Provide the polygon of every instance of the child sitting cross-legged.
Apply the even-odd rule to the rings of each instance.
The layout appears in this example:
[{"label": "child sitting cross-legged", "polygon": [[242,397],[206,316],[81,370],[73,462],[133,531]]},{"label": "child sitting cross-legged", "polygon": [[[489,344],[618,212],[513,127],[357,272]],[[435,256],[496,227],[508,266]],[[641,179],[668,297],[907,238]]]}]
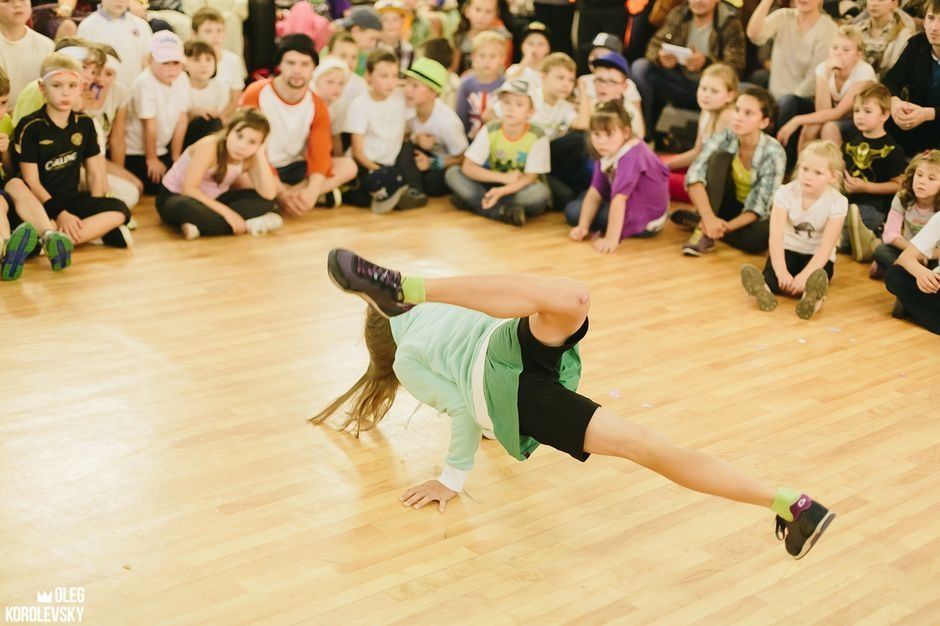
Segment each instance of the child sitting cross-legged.
[{"label": "child sitting cross-legged", "polygon": [[445,176],[448,185],[454,193],[452,201],[458,208],[475,212],[480,215],[519,226],[523,226],[527,218],[543,214],[550,201],[550,193],[546,184],[539,181],[539,176],[550,172],[550,151],[548,137],[540,128],[529,123],[535,109],[527,80],[513,79],[505,83],[497,90],[502,112],[502,119],[488,124],[482,128],[465,153],[462,165],[449,167]]},{"label": "child sitting cross-legged", "polygon": [[[126,225],[131,213],[122,201],[107,196],[109,191],[105,160],[100,150],[93,121],[86,115],[74,112],[73,108],[81,95],[81,64],[62,53],[53,53],[42,63],[40,85],[46,104],[39,110],[23,118],[14,131],[14,144],[21,173],[31,192],[43,205],[50,219],[76,244],[99,240],[106,245],[125,248],[132,244],[131,234]],[[88,191],[80,191],[80,175],[83,165],[86,173]]]}]

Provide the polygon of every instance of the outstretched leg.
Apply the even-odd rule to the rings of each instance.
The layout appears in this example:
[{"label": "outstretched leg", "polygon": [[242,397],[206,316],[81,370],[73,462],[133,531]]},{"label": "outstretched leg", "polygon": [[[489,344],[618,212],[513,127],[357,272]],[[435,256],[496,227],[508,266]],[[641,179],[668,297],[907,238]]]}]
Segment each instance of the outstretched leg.
[{"label": "outstretched leg", "polygon": [[360,296],[386,316],[398,315],[421,303],[432,302],[451,304],[475,310],[500,318],[529,317],[533,335],[545,345],[560,345],[581,327],[589,311],[590,299],[586,285],[570,279],[519,275],[465,276],[442,278],[427,278],[404,276],[397,272],[374,264],[347,250],[338,249],[330,252],[328,266],[330,277],[341,289]]},{"label": "outstretched leg", "polygon": [[594,414],[585,432],[584,451],[590,453],[625,458],[657,473],[679,485],[695,491],[753,505],[769,508],[777,514],[777,538],[785,539],[788,552],[796,558],[802,558],[825,530],[835,515],[822,505],[797,491],[789,489],[775,489],[761,484],[742,473],[729,464],[709,454],[680,447],[652,429],[631,422],[601,407]]}]

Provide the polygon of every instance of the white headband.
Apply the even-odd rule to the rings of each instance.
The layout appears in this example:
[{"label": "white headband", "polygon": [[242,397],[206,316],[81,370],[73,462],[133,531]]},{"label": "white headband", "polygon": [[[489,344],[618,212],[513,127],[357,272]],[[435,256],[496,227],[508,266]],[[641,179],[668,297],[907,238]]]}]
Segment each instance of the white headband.
[{"label": "white headband", "polygon": [[105,68],[108,68],[117,71],[119,70],[121,63],[118,59],[110,55],[107,55],[106,58]]},{"label": "white headband", "polygon": [[57,52],[66,55],[80,62],[84,61],[89,55],[88,49],[80,46],[67,46],[55,51]]},{"label": "white headband", "polygon": [[71,74],[80,80],[81,76],[79,72],[69,69],[56,68],[49,71],[40,78],[44,83],[49,80],[52,76],[63,73]]}]

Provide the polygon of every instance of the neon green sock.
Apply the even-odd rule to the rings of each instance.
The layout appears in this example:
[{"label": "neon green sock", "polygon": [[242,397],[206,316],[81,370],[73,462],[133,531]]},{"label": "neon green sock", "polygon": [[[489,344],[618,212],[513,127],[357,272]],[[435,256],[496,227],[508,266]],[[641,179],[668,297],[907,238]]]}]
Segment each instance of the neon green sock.
[{"label": "neon green sock", "polygon": [[790,510],[791,505],[797,502],[801,496],[801,492],[792,489],[782,488],[778,488],[774,496],[770,509],[786,521],[793,522],[793,516]]},{"label": "neon green sock", "polygon": [[416,305],[426,302],[424,278],[409,276],[404,276],[402,280],[403,303]]}]

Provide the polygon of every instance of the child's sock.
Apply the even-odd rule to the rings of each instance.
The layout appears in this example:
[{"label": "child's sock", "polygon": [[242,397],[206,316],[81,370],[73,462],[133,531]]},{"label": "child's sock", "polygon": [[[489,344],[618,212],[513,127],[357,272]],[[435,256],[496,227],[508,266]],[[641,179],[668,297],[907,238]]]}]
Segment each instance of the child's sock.
[{"label": "child's sock", "polygon": [[[802,495],[800,491],[784,488],[778,488],[774,496],[770,509],[786,521],[791,522],[795,519],[791,508],[803,498],[808,499],[807,497]],[[807,508],[808,504],[804,506],[795,507],[800,510]]]},{"label": "child's sock", "polygon": [[403,303],[415,305],[426,302],[424,278],[411,276],[404,276],[402,280]]}]

